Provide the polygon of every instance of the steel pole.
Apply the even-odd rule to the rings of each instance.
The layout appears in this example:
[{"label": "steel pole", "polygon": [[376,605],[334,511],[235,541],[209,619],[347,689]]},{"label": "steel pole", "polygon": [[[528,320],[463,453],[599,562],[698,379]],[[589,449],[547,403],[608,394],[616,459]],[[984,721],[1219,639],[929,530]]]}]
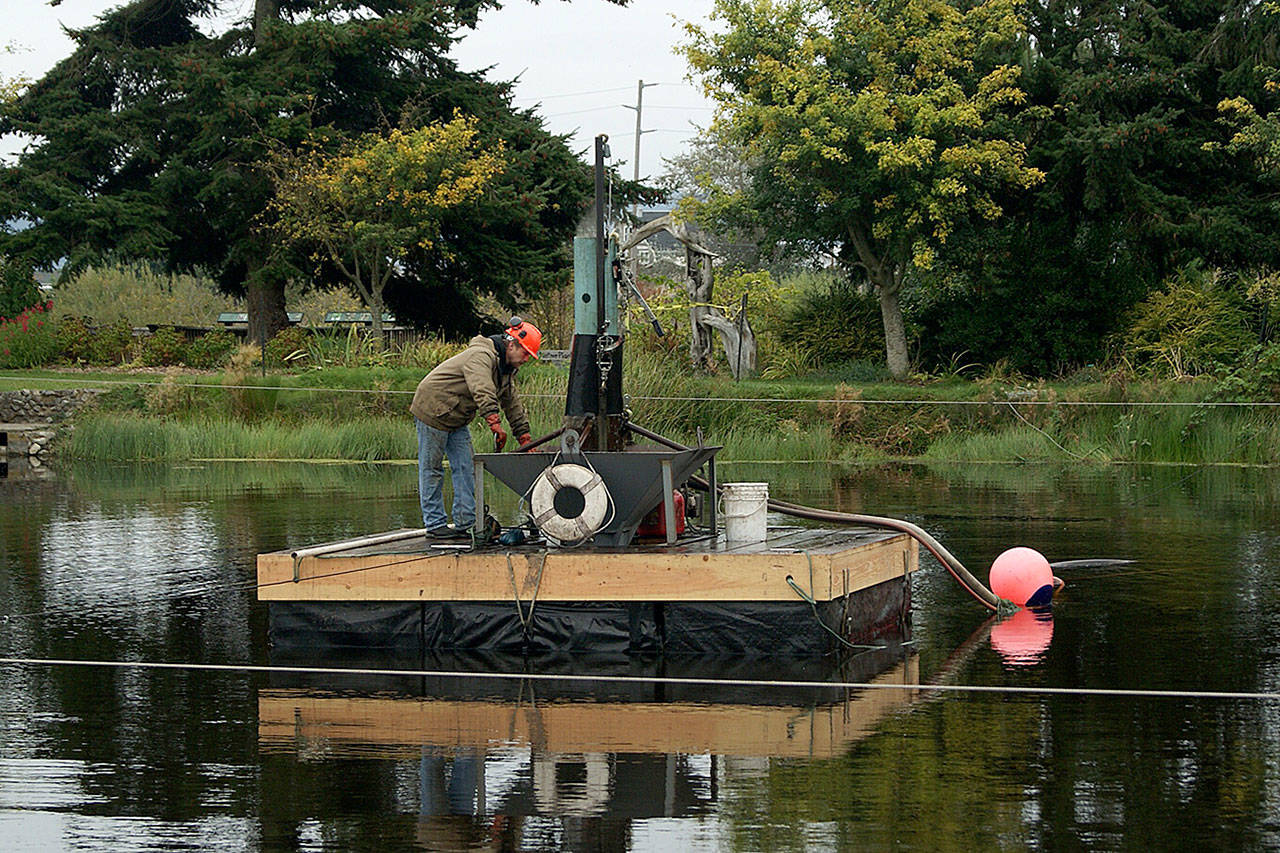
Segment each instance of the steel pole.
[{"label": "steel pole", "polygon": [[[596,337],[597,352],[606,327],[605,294],[605,268],[607,253],[604,213],[605,181],[604,164],[607,136],[602,134],[595,137],[595,174],[596,256],[595,261],[597,310]],[[603,387],[606,378],[601,375],[598,379],[601,387],[597,391],[597,415],[596,442],[597,450],[607,450],[607,402]]]}]

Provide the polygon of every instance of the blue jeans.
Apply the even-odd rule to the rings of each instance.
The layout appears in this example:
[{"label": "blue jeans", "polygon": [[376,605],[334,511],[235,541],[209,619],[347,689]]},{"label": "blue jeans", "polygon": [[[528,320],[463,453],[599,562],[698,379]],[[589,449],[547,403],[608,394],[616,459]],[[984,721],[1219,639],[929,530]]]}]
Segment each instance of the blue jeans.
[{"label": "blue jeans", "polygon": [[443,460],[447,456],[450,466],[453,489],[452,517],[456,528],[469,528],[474,526],[476,516],[473,449],[469,431],[466,426],[450,431],[433,428],[415,418],[418,440],[418,460],[420,501],[424,528],[431,530],[444,526],[447,522],[443,499]]}]

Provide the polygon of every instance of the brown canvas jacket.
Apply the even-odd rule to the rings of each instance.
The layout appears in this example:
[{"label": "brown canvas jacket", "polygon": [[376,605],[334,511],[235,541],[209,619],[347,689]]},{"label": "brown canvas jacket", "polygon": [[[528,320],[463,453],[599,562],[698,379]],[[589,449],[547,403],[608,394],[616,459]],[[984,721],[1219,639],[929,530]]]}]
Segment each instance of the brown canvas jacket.
[{"label": "brown canvas jacket", "polygon": [[506,415],[513,436],[530,432],[529,422],[514,383],[514,374],[500,371],[500,360],[492,339],[478,334],[464,351],[441,362],[419,383],[409,409],[414,416],[428,425],[438,429],[451,430],[467,425],[478,413],[483,416],[502,410]]}]

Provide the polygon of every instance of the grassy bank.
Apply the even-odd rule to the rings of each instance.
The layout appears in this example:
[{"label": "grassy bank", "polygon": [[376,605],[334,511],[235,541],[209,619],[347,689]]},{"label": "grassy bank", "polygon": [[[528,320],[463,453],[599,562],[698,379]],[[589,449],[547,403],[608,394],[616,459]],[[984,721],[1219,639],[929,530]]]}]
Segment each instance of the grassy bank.
[{"label": "grassy bank", "polygon": [[[725,460],[797,460],[1064,461],[1274,465],[1280,462],[1280,421],[1271,407],[1221,405],[1221,391],[1210,382],[1061,382],[1028,386],[951,380],[916,384],[849,384],[826,379],[742,382],[684,375],[651,356],[629,360],[626,382],[634,421],[678,440],[695,442],[699,427],[707,444],[723,444]],[[94,373],[31,372],[0,386],[63,388],[78,384],[109,389],[95,411],[83,413],[55,450],[68,458],[97,460],[281,459],[410,460],[417,454],[414,433],[406,408],[422,370],[400,367],[317,369],[302,373]],[[522,370],[520,384],[536,435],[560,423],[568,368],[538,363]],[[487,445],[487,429],[473,426],[477,448]]]}]

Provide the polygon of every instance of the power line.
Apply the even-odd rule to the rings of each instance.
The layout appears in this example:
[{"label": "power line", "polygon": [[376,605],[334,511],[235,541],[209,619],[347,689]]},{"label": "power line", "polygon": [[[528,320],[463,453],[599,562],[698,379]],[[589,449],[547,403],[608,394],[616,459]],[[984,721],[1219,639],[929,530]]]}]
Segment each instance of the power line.
[{"label": "power line", "polygon": [[[633,87],[629,85],[604,89],[580,91],[537,96],[533,95],[524,95],[514,98],[515,101],[524,101],[539,102],[547,100],[601,94],[609,94],[624,91],[631,91]],[[654,85],[675,88],[682,88],[700,90],[700,87],[687,83],[656,82],[645,85],[647,86]]]},{"label": "power line", "polygon": [[603,111],[617,109],[619,105],[610,104],[605,105],[544,115],[543,118],[552,118]]},{"label": "power line", "polygon": [[659,684],[716,687],[742,687],[879,690],[1009,695],[1093,697],[1149,699],[1260,701],[1280,701],[1280,693],[1272,692],[1151,689],[1049,687],[1035,686],[929,684],[833,681],[728,679],[658,676],[654,677],[536,673],[520,672],[426,670],[193,663],[187,662],[122,661],[2,657],[0,663],[13,666],[72,667],[254,673],[285,673],[311,675],[401,676],[405,677],[509,681],[564,681],[597,684]]},{"label": "power line", "polygon": [[518,101],[528,101],[539,102],[547,100],[572,97],[600,94],[605,94],[631,90],[629,86],[604,89],[582,91],[578,92],[560,93],[542,96],[522,96],[512,99]]},{"label": "power line", "polygon": [[[650,129],[646,128],[643,132],[646,134],[651,133],[680,133],[690,135],[695,135],[700,131],[695,127],[689,128],[660,128]],[[610,134],[611,139],[635,136],[634,132],[617,133]]]},{"label": "power line", "polygon": [[[1280,408],[1280,401],[1110,401],[1013,399],[995,400],[943,400],[924,398],[867,398],[725,397],[701,396],[628,395],[632,400],[652,402],[740,403],[882,405],[958,406],[1126,408]],[[178,388],[199,388],[217,390],[256,390],[285,392],[340,393],[396,395],[413,395],[413,390],[342,388],[314,386],[184,383],[177,383]],[[58,377],[40,377],[41,382],[77,383],[86,388],[102,385],[140,386],[149,387],[163,385],[162,381],[64,378]],[[563,395],[521,393],[523,399],[563,399]],[[0,375],[0,382],[29,382],[31,377]]]}]

